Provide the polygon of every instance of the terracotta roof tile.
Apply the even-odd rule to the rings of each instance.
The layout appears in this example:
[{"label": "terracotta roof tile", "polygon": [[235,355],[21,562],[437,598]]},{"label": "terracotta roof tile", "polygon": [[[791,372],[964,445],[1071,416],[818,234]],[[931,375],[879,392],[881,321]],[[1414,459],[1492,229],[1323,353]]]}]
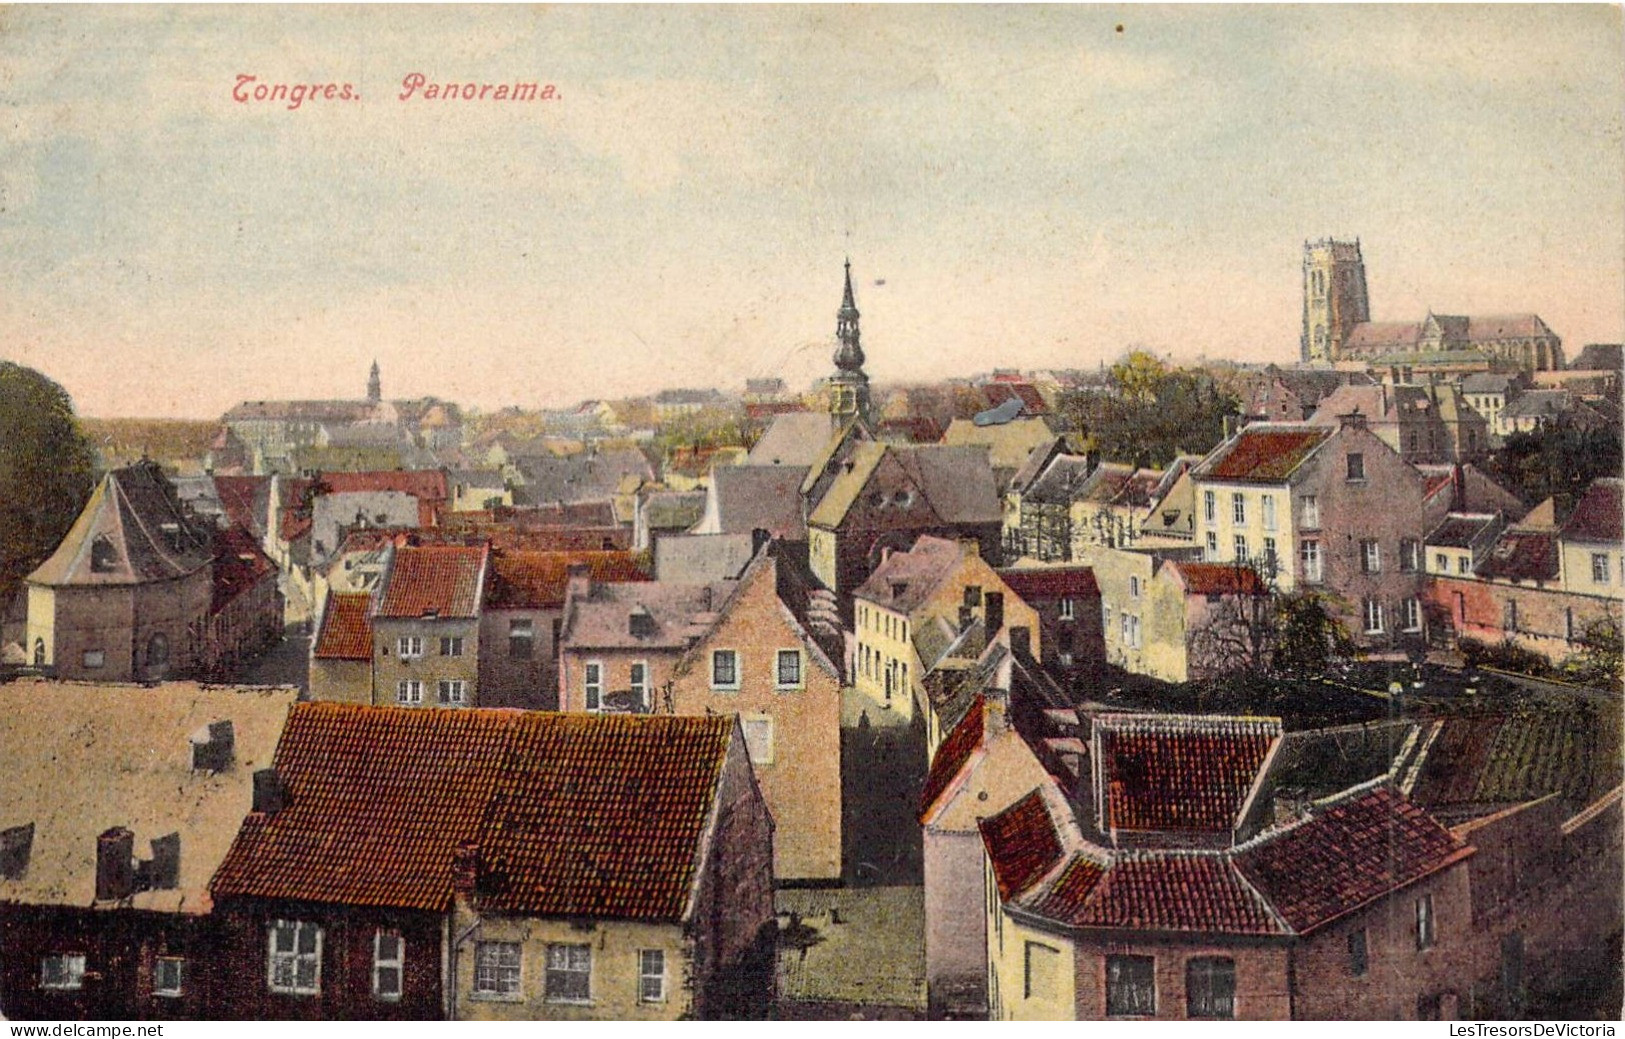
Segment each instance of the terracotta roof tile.
[{"label": "terracotta roof tile", "polygon": [[485,606],[492,609],[536,609],[555,608],[563,605],[568,585],[568,570],[573,563],[586,566],[595,582],[637,582],[651,580],[646,558],[630,552],[562,552],[497,550],[491,556]]},{"label": "terracotta roof tile", "polygon": [[1256,571],[1248,567],[1229,564],[1208,563],[1171,560],[1167,563],[1183,580],[1189,595],[1264,595],[1269,591]]},{"label": "terracotta roof tile", "polygon": [[1063,598],[1084,599],[1099,599],[1100,591],[1092,569],[1088,567],[1041,567],[1028,569],[1003,569],[998,571],[1000,577],[1013,592],[1029,605],[1036,603]]},{"label": "terracotta roof tile", "polygon": [[1622,506],[1622,491],[1625,487],[1625,480],[1604,478],[1594,480],[1578,503],[1562,530],[1564,539],[1596,543],[1616,544],[1625,538],[1625,510]]},{"label": "terracotta roof tile", "polygon": [[1509,529],[1503,532],[1476,569],[1477,576],[1487,579],[1533,580],[1537,581],[1554,580],[1558,577],[1560,561],[1557,534],[1551,531]]},{"label": "terracotta roof tile", "polygon": [[1244,429],[1197,467],[1196,475],[1200,479],[1248,482],[1285,480],[1334,430],[1323,427],[1256,424]]},{"label": "terracotta roof tile", "polygon": [[1100,746],[1097,765],[1104,788],[1106,815],[1101,828],[1108,830],[1170,832],[1227,832],[1233,829],[1258,773],[1281,732],[1279,719],[1207,718],[1161,715],[1101,715],[1094,720],[1094,736]]},{"label": "terracotta roof tile", "polygon": [[322,659],[370,660],[373,653],[373,630],[371,618],[371,595],[367,593],[352,594],[329,592],[320,630],[313,651],[313,657]]},{"label": "terracotta roof tile", "polygon": [[665,920],[683,918],[734,725],[732,718],[576,715],[473,709],[404,710],[340,704],[300,704],[291,711],[274,763],[289,793],[288,806],[274,815],[250,814],[211,884],[215,898],[241,896],[444,911],[452,899],[452,860],[461,845],[476,845],[483,875],[477,907],[495,912]]},{"label": "terracotta roof tile", "polygon": [[980,828],[1001,895],[1004,899],[1024,891],[1061,861],[1063,850],[1041,790],[1035,790],[999,814],[980,823]]},{"label": "terracotta roof tile", "polygon": [[276,566],[264,553],[253,535],[240,527],[233,526],[216,532],[211,612],[217,613],[243,592],[253,587],[263,579],[278,572]]},{"label": "terracotta roof tile", "polygon": [[925,822],[933,813],[938,800],[961,773],[972,756],[982,745],[984,731],[985,699],[979,694],[973,700],[960,722],[942,742],[932,760],[921,795],[921,821]]},{"label": "terracotta roof tile", "polygon": [[1208,931],[1249,934],[1280,933],[1285,929],[1276,921],[1260,897],[1239,876],[1226,855],[1164,853],[1120,858],[1113,864],[1086,904],[1080,907],[1073,922],[1080,925],[1170,931]]},{"label": "terracotta roof tile", "polygon": [[442,617],[475,617],[479,614],[482,583],[485,575],[488,550],[482,547],[422,546],[399,548],[394,555],[376,614],[381,617],[419,617],[433,614]]}]

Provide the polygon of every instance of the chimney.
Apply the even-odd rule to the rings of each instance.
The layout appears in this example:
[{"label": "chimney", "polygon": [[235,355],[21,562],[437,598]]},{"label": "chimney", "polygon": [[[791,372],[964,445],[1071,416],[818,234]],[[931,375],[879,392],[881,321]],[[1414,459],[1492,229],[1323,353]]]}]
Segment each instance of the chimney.
[{"label": "chimney", "polygon": [[273,767],[254,772],[253,779],[252,812],[268,815],[275,815],[286,807],[289,801],[288,792],[278,772]]},{"label": "chimney", "polygon": [[180,836],[177,832],[154,839],[151,843],[152,858],[149,862],[143,863],[147,882],[145,888],[157,890],[173,890],[179,886],[180,857]]},{"label": "chimney", "polygon": [[1459,461],[1453,464],[1451,476],[1452,484],[1451,510],[1459,512],[1466,511],[1467,506],[1464,469]]},{"label": "chimney", "polygon": [[656,630],[655,620],[649,610],[641,604],[631,611],[629,615],[629,635],[638,638],[646,638],[654,635]]},{"label": "chimney", "polygon": [[220,772],[232,766],[234,755],[234,729],[231,720],[210,723],[190,734],[192,769],[196,771]]},{"label": "chimney", "polygon": [[964,538],[959,540],[959,545],[962,558],[980,558],[980,547],[978,542],[972,538]]},{"label": "chimney", "polygon": [[0,879],[20,879],[26,875],[29,863],[34,832],[34,822],[0,831]]},{"label": "chimney", "polygon": [[477,889],[480,877],[480,853],[479,844],[472,842],[462,842],[454,849],[451,867],[452,888],[455,895],[466,899],[472,897]]},{"label": "chimney", "polygon": [[989,687],[984,692],[984,742],[1004,733],[1007,729],[1008,690]]},{"label": "chimney", "polygon": [[772,538],[771,532],[763,528],[754,528],[752,531],[752,558],[760,554],[763,548],[771,542]]},{"label": "chimney", "polygon": [[1012,653],[1022,660],[1033,660],[1032,649],[1031,629],[1025,626],[1014,626],[1009,629],[1009,643]]},{"label": "chimney", "polygon": [[97,901],[117,901],[127,898],[134,893],[133,833],[124,827],[114,827],[99,835],[97,843],[97,861],[95,887],[95,897]]},{"label": "chimney", "polygon": [[1356,409],[1349,413],[1338,416],[1341,428],[1348,429],[1366,429],[1366,417]]},{"label": "chimney", "polygon": [[577,562],[569,564],[567,568],[567,596],[571,598],[589,598],[592,592],[593,584],[590,564]]},{"label": "chimney", "polygon": [[985,597],[985,610],[984,614],[986,635],[990,641],[1003,629],[1005,621],[1004,596],[1002,592],[986,592]]}]

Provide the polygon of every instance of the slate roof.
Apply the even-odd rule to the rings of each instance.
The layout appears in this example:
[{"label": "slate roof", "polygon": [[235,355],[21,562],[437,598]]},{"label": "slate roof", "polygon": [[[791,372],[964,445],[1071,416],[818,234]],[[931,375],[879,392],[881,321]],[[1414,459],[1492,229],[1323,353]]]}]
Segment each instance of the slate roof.
[{"label": "slate roof", "polygon": [[1470,548],[1485,530],[1497,522],[1496,515],[1451,513],[1424,538],[1424,544],[1429,547]]},{"label": "slate roof", "polygon": [[1460,388],[1464,394],[1506,394],[1513,384],[1513,378],[1503,373],[1484,372],[1471,374],[1462,380]]},{"label": "slate roof", "polygon": [[1194,476],[1201,480],[1247,482],[1274,482],[1287,480],[1305,460],[1336,431],[1327,427],[1302,424],[1255,423],[1238,432],[1195,467]]},{"label": "slate roof", "polygon": [[486,547],[435,546],[404,546],[396,550],[383,586],[375,616],[386,618],[415,618],[434,615],[443,618],[473,618],[479,615],[489,551]]},{"label": "slate roof", "polygon": [[481,910],[513,914],[661,920],[685,919],[735,724],[729,717],[615,716],[474,709],[405,711],[357,705],[310,703],[292,709],[274,764],[289,794],[288,805],[274,815],[250,814],[212,882],[215,897],[239,896],[444,911],[452,900],[452,860],[460,845],[476,845],[486,879],[476,903]]},{"label": "slate roof", "polygon": [[892,552],[860,587],[853,592],[854,596],[906,615],[923,606],[935,591],[964,561],[964,552],[957,542],[928,535],[920,537],[909,552]]},{"label": "slate roof", "polygon": [[1095,763],[1105,810],[1101,830],[1177,833],[1227,833],[1239,826],[1241,815],[1259,773],[1281,736],[1281,723],[1275,718],[1212,718],[1184,715],[1101,715],[1094,718],[1094,739],[1099,749]]},{"label": "slate roof", "polygon": [[1027,484],[1023,496],[1023,501],[1041,504],[1069,505],[1080,498],[1084,488],[1088,485],[1091,471],[1088,459],[1083,456],[1061,454],[1055,457],[1044,469],[1041,475]]},{"label": "slate roof", "polygon": [[1053,459],[1065,452],[1066,442],[1064,437],[1053,436],[1032,450],[1023,464],[1012,477],[1009,488],[1012,492],[1023,493],[1047,469]]},{"label": "slate roof", "polygon": [[1170,559],[1164,563],[1182,580],[1188,595],[1218,596],[1227,595],[1268,595],[1268,589],[1256,571],[1249,567],[1229,564],[1199,562]]},{"label": "slate roof", "polygon": [[565,601],[570,567],[577,564],[587,567],[593,580],[603,582],[629,582],[648,581],[652,578],[646,559],[630,552],[607,551],[569,552],[498,550],[491,554],[484,604],[487,609],[549,609],[561,607]]},{"label": "slate roof", "polygon": [[128,586],[183,577],[209,566],[214,556],[212,529],[184,509],[173,487],[156,464],[147,462],[109,472],[101,481],[53,554],[30,575],[30,582],[51,586],[76,585]]},{"label": "slate roof", "polygon": [[997,572],[1006,585],[1024,602],[1030,605],[1063,598],[1082,599],[1099,599],[1100,591],[1092,569],[1088,567],[1069,566],[1014,569],[1002,569]]},{"label": "slate roof", "polygon": [[1565,540],[1604,544],[1617,544],[1625,539],[1625,510],[1622,506],[1622,492],[1625,488],[1625,482],[1617,478],[1600,478],[1593,481],[1579,501],[1561,531],[1561,535]]},{"label": "slate roof", "polygon": [[866,486],[877,467],[887,455],[894,459],[943,523],[955,524],[997,524],[1003,520],[995,478],[985,446],[895,445],[866,442],[858,445],[850,458],[851,468],[840,471],[808,519],[809,525],[838,526]]},{"label": "slate roof", "polygon": [[[655,581],[638,583],[594,583],[588,596],[568,599],[561,634],[561,643],[568,649],[685,649],[707,632],[716,621],[718,613],[737,587],[738,582],[684,583]],[[630,622],[633,612],[649,615],[651,631],[646,635],[633,635]]]},{"label": "slate roof", "polygon": [[655,482],[654,470],[642,452],[631,447],[584,452],[562,457],[547,454],[518,459],[515,464],[526,480],[520,491],[528,502],[550,504],[610,499],[619,492],[622,479],[630,474],[646,482]]},{"label": "slate roof", "polygon": [[920,822],[928,822],[938,801],[962,772],[974,753],[981,748],[984,736],[985,698],[979,694],[971,703],[964,716],[939,746],[932,760],[922,789],[920,805]]},{"label": "slate roof", "polygon": [[676,534],[657,537],[654,547],[655,580],[679,583],[703,583],[736,579],[754,557],[758,547],[752,534]]},{"label": "slate roof", "polygon": [[340,593],[329,591],[320,628],[312,652],[314,658],[330,660],[371,660],[373,653],[373,629],[371,617],[372,597],[370,593]]},{"label": "slate roof", "polygon": [[753,466],[781,465],[807,467],[815,463],[830,441],[835,431],[830,415],[820,412],[797,411],[778,415],[752,448],[744,465]]},{"label": "slate roof", "polygon": [[1479,563],[1475,571],[1478,577],[1489,579],[1548,581],[1557,579],[1559,572],[1560,560],[1557,533],[1545,530],[1525,530],[1513,528],[1502,532],[1494,545]]},{"label": "slate roof", "polygon": [[808,472],[807,467],[791,465],[745,465],[716,469],[712,475],[712,494],[716,500],[720,527],[716,532],[724,534],[747,534],[764,528],[774,536],[800,541],[807,537],[799,489]]},{"label": "slate roof", "polygon": [[1526,390],[1507,403],[1502,412],[1503,420],[1522,418],[1547,418],[1559,416],[1572,409],[1573,401],[1569,391],[1561,389],[1546,390]]}]

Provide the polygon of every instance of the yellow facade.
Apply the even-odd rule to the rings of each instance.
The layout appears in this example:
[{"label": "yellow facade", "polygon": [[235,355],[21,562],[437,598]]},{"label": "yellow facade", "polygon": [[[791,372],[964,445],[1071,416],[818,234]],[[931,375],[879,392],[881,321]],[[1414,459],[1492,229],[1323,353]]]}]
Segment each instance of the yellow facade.
[{"label": "yellow facade", "polygon": [[987,919],[989,1017],[994,1020],[1033,1021],[1075,1020],[1076,1014],[1075,981],[1075,949],[1070,941],[1020,924],[1005,912],[993,875],[984,857],[984,900]]},{"label": "yellow facade", "polygon": [[1227,563],[1273,559],[1273,567],[1263,563],[1259,571],[1284,593],[1294,590],[1300,577],[1299,547],[1294,534],[1301,520],[1304,529],[1319,529],[1314,517],[1298,515],[1303,505],[1293,499],[1290,487],[1282,485],[1250,485],[1198,482],[1195,496],[1197,544],[1203,547],[1205,561]]}]

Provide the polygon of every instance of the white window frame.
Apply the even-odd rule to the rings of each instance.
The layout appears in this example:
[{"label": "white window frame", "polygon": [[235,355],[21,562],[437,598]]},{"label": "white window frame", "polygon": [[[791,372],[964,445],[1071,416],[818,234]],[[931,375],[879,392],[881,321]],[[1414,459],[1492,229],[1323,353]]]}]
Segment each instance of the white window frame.
[{"label": "white window frame", "polygon": [[[544,1001],[548,1003],[584,1005],[592,1003],[592,945],[585,943],[549,943],[546,947],[544,966]],[[586,996],[554,993],[552,979],[555,974],[572,975],[586,974]],[[585,953],[586,965],[584,971],[573,962],[576,953]],[[554,966],[556,952],[561,954],[565,964],[561,966]]]},{"label": "white window frame", "polygon": [[1422,630],[1422,611],[1419,599],[1413,597],[1402,600],[1402,623],[1404,632],[1418,632]]},{"label": "white window frame", "polygon": [[1359,541],[1361,557],[1362,574],[1378,574],[1382,572],[1382,563],[1380,542],[1374,539]]},{"label": "white window frame", "polygon": [[1437,943],[1436,924],[1432,893],[1419,896],[1415,901],[1416,947],[1419,951],[1431,948]]},{"label": "white window frame", "polygon": [[1063,597],[1059,599],[1058,608],[1058,617],[1062,620],[1075,620],[1075,609],[1074,600],[1070,597]]},{"label": "white window frame", "polygon": [[[82,989],[86,973],[86,956],[82,953],[55,953],[41,957],[39,986],[43,989],[55,991],[74,991]],[[50,966],[54,963],[60,967],[59,979],[53,980]]]},{"label": "white window frame", "polygon": [[497,941],[477,941],[475,945],[473,987],[473,997],[494,1000],[517,1000],[522,998],[523,986],[523,945],[519,942]]},{"label": "white window frame", "polygon": [[[741,715],[741,731],[746,735],[746,749],[752,763],[760,765],[772,765],[775,760],[775,729],[773,717],[765,714]],[[748,733],[752,725],[760,727],[765,726],[765,746],[752,746]]]},{"label": "white window frame", "polygon": [[1364,634],[1382,634],[1385,630],[1385,620],[1383,606],[1380,600],[1372,599],[1365,599],[1363,605]]},{"label": "white window frame", "polygon": [[[638,1002],[643,1003],[665,1003],[667,999],[667,984],[666,951],[662,949],[639,949],[639,963]],[[658,971],[650,971],[650,957],[658,957]],[[652,992],[649,986],[652,981],[657,986]]]},{"label": "white window frame", "polygon": [[398,681],[397,690],[397,703],[404,704],[422,704],[422,681],[417,679],[404,679]]},{"label": "white window frame", "polygon": [[397,655],[399,659],[417,659],[423,657],[423,640],[421,636],[398,636],[397,641]]},{"label": "white window frame", "polygon": [[1233,543],[1234,561],[1239,564],[1246,563],[1249,558],[1249,554],[1246,536],[1242,534],[1237,534],[1233,536]]},{"label": "white window frame", "polygon": [[1218,537],[1215,532],[1210,531],[1206,533],[1206,562],[1219,562],[1219,548]]},{"label": "white window frame", "polygon": [[[371,979],[372,995],[375,1000],[387,1002],[398,1002],[402,999],[404,988],[405,943],[402,935],[397,931],[378,929],[374,935]],[[396,971],[394,992],[386,991],[381,984],[381,971],[390,969]],[[383,944],[386,939],[392,939],[396,945],[394,958],[384,958],[383,953]]]},{"label": "white window frame", "polygon": [[1277,528],[1277,519],[1275,497],[1271,494],[1266,493],[1261,496],[1261,517],[1262,529],[1274,532]]},{"label": "white window frame", "polygon": [[1204,518],[1207,523],[1216,523],[1216,492],[1212,490],[1204,490]]},{"label": "white window frame", "polygon": [[[152,993],[154,997],[177,998],[184,996],[185,976],[185,958],[165,955],[154,958],[152,977]],[[163,975],[164,965],[173,965],[174,973],[174,984],[166,984]]]},{"label": "white window frame", "polygon": [[1320,526],[1320,514],[1318,504],[1318,495],[1305,495],[1300,498],[1300,529],[1318,530]]},{"label": "white window frame", "polygon": [[1242,492],[1232,492],[1232,520],[1235,525],[1246,525],[1246,498]]},{"label": "white window frame", "polygon": [[[710,686],[712,690],[723,691],[737,691],[741,688],[740,655],[738,651],[730,648],[720,648],[711,650],[710,661]],[[719,681],[718,674],[718,662],[725,654],[732,662],[732,678],[728,681]]]},{"label": "white window frame", "polygon": [[467,681],[463,679],[440,679],[438,683],[437,691],[440,703],[444,705],[466,705],[468,701],[467,690]]},{"label": "white window frame", "polygon": [[[275,920],[267,930],[267,989],[273,993],[299,995],[319,995],[321,990],[321,968],[324,933],[320,925],[310,921]],[[314,951],[310,953],[299,953],[300,937],[308,929],[314,931]],[[291,929],[292,949],[285,952],[277,949],[277,934],[284,929]],[[300,984],[298,978],[300,964],[308,960],[311,964],[313,981],[307,986]],[[278,983],[277,970],[279,963],[291,964],[292,982]]]},{"label": "white window frame", "polygon": [[584,709],[588,711],[596,711],[601,710],[604,685],[604,664],[600,661],[586,661],[583,666],[583,679]]},{"label": "white window frame", "polygon": [[1413,573],[1420,571],[1423,550],[1421,541],[1410,538],[1402,538],[1399,543],[1399,570],[1403,573]]},{"label": "white window frame", "polygon": [[440,636],[440,655],[450,657],[462,657],[464,653],[464,636],[457,635],[453,636]]},{"label": "white window frame", "polygon": [[1592,584],[1606,585],[1610,583],[1611,577],[1611,570],[1609,556],[1605,553],[1590,553]]},{"label": "white window frame", "polygon": [[[774,656],[774,669],[775,689],[780,690],[799,690],[805,688],[805,654],[800,648],[781,649],[777,650]],[[787,660],[794,660],[795,679],[788,683],[784,681],[784,665]]]}]

